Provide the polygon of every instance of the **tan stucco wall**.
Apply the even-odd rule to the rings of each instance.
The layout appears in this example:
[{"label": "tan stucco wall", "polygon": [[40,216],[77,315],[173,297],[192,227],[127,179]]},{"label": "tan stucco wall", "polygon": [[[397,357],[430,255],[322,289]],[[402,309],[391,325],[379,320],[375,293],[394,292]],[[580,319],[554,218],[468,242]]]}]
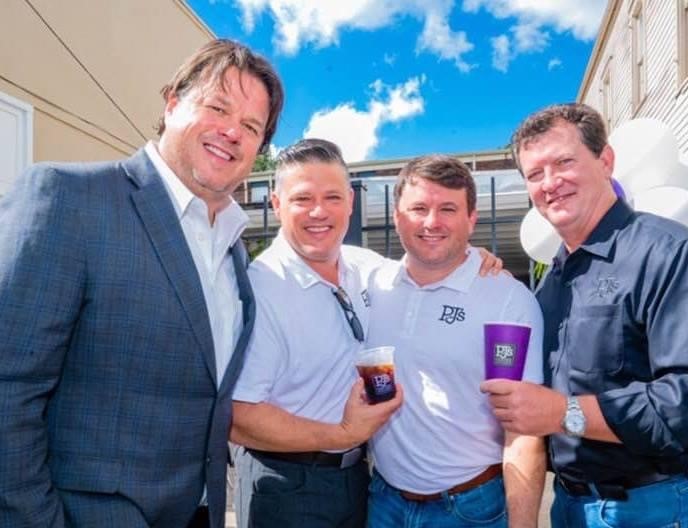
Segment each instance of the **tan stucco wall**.
[{"label": "tan stucco wall", "polygon": [[34,160],[88,160],[117,158],[134,151],[155,135],[154,126],[162,109],[160,89],[183,59],[213,36],[182,0],[67,0],[57,2],[53,0],[2,0],[0,23],[0,90],[34,107]]}]

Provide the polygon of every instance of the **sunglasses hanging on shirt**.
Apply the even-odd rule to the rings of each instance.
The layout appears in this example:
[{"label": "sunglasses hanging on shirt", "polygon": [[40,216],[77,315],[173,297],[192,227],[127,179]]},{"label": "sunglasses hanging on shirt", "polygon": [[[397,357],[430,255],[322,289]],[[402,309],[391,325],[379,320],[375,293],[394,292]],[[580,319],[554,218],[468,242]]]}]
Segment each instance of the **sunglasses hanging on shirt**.
[{"label": "sunglasses hanging on shirt", "polygon": [[360,342],[364,342],[364,334],[362,326],[354,310],[353,305],[347,293],[342,287],[338,287],[337,289],[331,290],[337,300],[343,311],[351,329],[354,337]]}]

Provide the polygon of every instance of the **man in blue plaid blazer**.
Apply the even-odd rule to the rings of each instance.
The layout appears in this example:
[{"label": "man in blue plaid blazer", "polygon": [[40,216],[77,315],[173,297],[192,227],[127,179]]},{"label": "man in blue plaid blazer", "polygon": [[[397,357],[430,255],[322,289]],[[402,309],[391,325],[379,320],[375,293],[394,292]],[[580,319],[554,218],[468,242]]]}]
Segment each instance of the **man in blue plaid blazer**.
[{"label": "man in blue plaid blazer", "polygon": [[239,236],[247,218],[230,194],[250,171],[258,151],[270,143],[282,105],[282,86],[269,63],[234,41],[218,40],[208,43],[185,62],[162,92],[166,102],[158,143],[151,143],[132,157],[119,162],[91,164],[41,164],[31,167],[0,204],[0,527],[116,527],[120,528],[205,526],[223,528],[232,393],[253,324],[255,305],[246,273],[247,257]]}]

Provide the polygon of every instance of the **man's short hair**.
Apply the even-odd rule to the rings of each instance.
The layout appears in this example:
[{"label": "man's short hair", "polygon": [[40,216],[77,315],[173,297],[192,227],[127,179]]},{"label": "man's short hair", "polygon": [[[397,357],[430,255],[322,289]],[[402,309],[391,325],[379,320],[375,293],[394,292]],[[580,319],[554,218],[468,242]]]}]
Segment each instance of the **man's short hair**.
[{"label": "man's short hair", "polygon": [[332,163],[340,165],[348,178],[348,170],[342,156],[341,151],[337,145],[327,140],[314,138],[307,139],[303,139],[279,152],[276,158],[275,179],[275,191],[279,189],[283,175],[284,169],[294,165],[300,165],[308,163]]},{"label": "man's short hair", "polygon": [[[262,82],[269,96],[269,114],[260,151],[264,153],[276,130],[277,124],[284,102],[284,93],[282,84],[276,72],[267,60],[240,43],[229,39],[215,39],[204,45],[182,63],[169,82],[162,87],[161,93],[166,103],[170,96],[182,97],[195,88],[203,86],[208,83],[216,86],[224,84],[226,71],[233,66],[243,73],[247,73],[254,76]],[[162,135],[165,129],[164,116],[160,117],[158,124],[158,135]]]},{"label": "man's short hair", "polygon": [[468,211],[470,214],[475,210],[477,197],[475,182],[468,167],[461,161],[453,157],[445,155],[427,155],[413,158],[402,168],[398,176],[394,189],[395,204],[398,204],[406,186],[415,184],[415,180],[419,178],[427,180],[446,188],[459,190],[465,188]]},{"label": "man's short hair", "polygon": [[530,115],[522,122],[512,136],[511,141],[512,154],[518,168],[522,172],[519,156],[520,150],[555,126],[559,120],[574,125],[577,129],[582,143],[598,158],[608,142],[604,120],[600,114],[590,106],[579,103],[568,103],[549,106]]}]

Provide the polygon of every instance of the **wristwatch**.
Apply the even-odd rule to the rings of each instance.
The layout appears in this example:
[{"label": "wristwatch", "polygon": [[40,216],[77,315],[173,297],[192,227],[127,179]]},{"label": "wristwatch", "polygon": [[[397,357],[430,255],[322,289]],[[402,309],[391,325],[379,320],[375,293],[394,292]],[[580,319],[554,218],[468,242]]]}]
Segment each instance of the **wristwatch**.
[{"label": "wristwatch", "polygon": [[571,396],[567,398],[567,406],[565,415],[562,421],[562,427],[567,435],[575,437],[581,437],[584,435],[586,427],[586,419],[581,408],[577,397]]}]

